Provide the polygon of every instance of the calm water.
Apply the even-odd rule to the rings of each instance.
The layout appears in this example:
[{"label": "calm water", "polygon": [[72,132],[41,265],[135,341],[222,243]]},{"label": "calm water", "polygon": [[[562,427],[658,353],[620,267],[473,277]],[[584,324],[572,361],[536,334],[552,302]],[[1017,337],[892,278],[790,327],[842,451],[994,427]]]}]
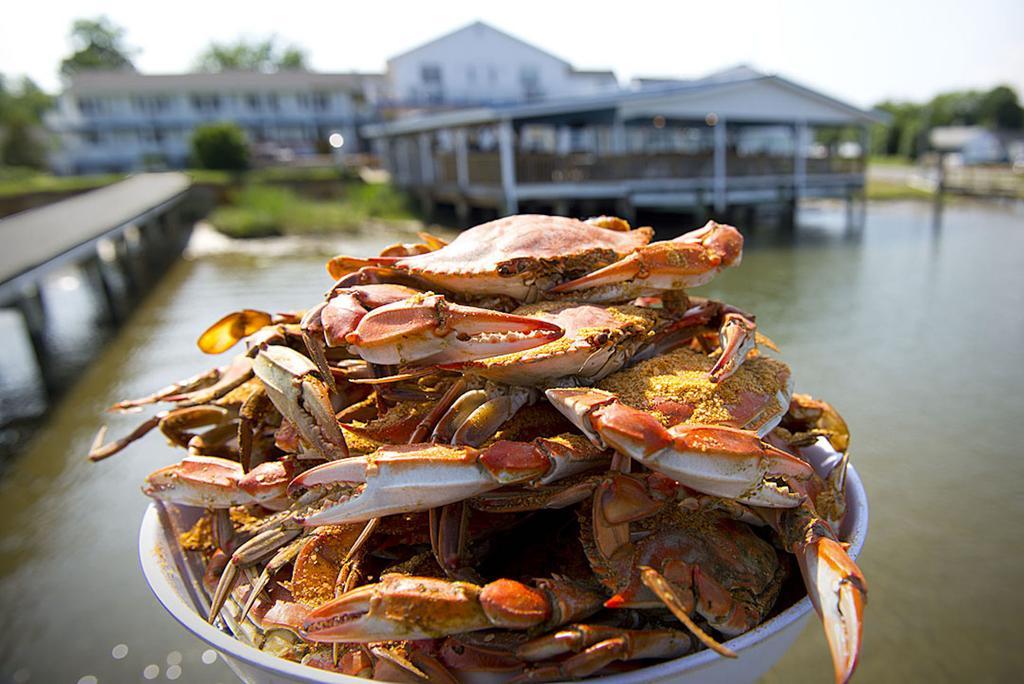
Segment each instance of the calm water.
[{"label": "calm water", "polygon": [[[927,206],[879,205],[870,207],[867,229],[858,237],[843,236],[841,212],[822,209],[804,211],[802,228],[786,238],[773,231],[752,232],[742,267],[719,278],[705,291],[756,312],[763,330],[780,345],[801,389],[833,401],[853,428],[853,457],[871,499],[871,529],[861,564],[871,587],[859,681],[1014,680],[1024,668],[1021,583],[1024,579],[1024,541],[1017,525],[1024,519],[1024,459],[1016,430],[1024,421],[1024,212],[967,205],[949,208],[942,232],[933,232]],[[319,257],[266,260],[240,256],[219,256],[179,262],[71,390],[26,451],[5,469],[0,489],[0,681],[73,682],[92,674],[99,682],[179,679],[191,682],[234,681],[221,660],[209,661],[204,644],[182,632],[150,595],[136,563],[136,533],[147,501],[137,489],[145,474],[178,457],[154,434],[126,453],[94,466],[83,460],[104,407],[123,397],[139,395],[210,365],[191,343],[199,330],[226,311],[248,304],[272,310],[298,308],[314,300],[328,283]],[[830,681],[831,671],[821,629],[815,622],[768,677],[768,681]],[[135,424],[131,417],[111,420],[113,434],[121,434]],[[67,306],[87,308],[67,282]]]}]

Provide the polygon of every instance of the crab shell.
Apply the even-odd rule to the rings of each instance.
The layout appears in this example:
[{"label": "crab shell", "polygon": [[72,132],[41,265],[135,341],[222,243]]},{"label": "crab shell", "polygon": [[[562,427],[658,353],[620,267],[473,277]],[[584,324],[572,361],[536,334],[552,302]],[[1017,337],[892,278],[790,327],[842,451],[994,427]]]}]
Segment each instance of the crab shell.
[{"label": "crab shell", "polygon": [[564,335],[559,339],[526,351],[469,362],[458,367],[491,380],[508,384],[538,386],[560,378],[575,377],[588,382],[595,382],[620,369],[638,348],[651,334],[657,322],[657,315],[653,310],[627,305],[612,306],[570,302],[543,302],[520,307],[512,313],[550,322],[564,330]]},{"label": "crab shell", "polygon": [[[653,235],[653,229],[643,228],[626,231],[613,230],[570,218],[539,215],[517,215],[482,224],[463,232],[448,245],[435,251],[410,257],[369,259],[369,263],[391,267],[417,277],[433,287],[474,296],[503,295],[522,301],[529,301],[553,286],[616,262],[649,243]],[[337,258],[327,265],[333,277],[338,278],[345,274],[345,268]]]}]

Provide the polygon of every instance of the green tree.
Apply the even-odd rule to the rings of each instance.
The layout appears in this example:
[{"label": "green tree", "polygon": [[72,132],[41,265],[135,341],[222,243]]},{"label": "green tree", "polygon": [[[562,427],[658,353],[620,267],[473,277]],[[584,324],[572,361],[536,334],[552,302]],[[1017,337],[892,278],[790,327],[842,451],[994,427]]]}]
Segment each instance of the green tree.
[{"label": "green tree", "polygon": [[136,51],[124,44],[124,29],[115,25],[105,17],[76,20],[73,24],[70,36],[74,52],[61,62],[60,71],[65,76],[88,70],[135,70],[130,56]]},{"label": "green tree", "polygon": [[196,59],[195,70],[209,72],[237,70],[268,72],[282,70],[301,70],[306,68],[306,53],[300,48],[293,45],[280,47],[275,36],[266,39],[254,41],[240,39],[232,43],[213,43]]},{"label": "green tree", "polygon": [[197,165],[202,168],[235,171],[240,171],[248,168],[248,147],[244,133],[235,123],[221,122],[198,126],[192,135],[191,144],[193,156]]},{"label": "green tree", "polygon": [[978,119],[981,124],[994,129],[1002,129],[1019,130],[1024,128],[1024,110],[1019,103],[1017,93],[1011,88],[1007,86],[997,86],[983,95],[980,100],[978,107]]},{"label": "green tree", "polygon": [[0,165],[9,166],[28,167],[41,169],[47,167],[47,152],[46,147],[42,139],[40,129],[25,117],[19,114],[12,120],[5,123],[0,131]]},{"label": "green tree", "polygon": [[53,98],[45,93],[30,79],[24,78],[14,87],[9,87],[6,79],[0,74],[0,165],[19,166],[42,168],[46,166],[46,138],[41,126],[43,113],[52,106]]}]

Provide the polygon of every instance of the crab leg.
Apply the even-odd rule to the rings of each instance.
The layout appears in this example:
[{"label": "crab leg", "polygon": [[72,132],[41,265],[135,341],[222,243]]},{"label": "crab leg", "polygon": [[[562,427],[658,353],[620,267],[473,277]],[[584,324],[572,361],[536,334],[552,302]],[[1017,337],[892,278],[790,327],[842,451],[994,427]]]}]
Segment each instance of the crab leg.
[{"label": "crab leg", "polygon": [[633,630],[600,625],[579,624],[570,626],[552,634],[545,635],[527,642],[516,649],[516,657],[529,662],[537,662],[569,654],[574,654],[554,664],[542,665],[528,670],[512,680],[513,683],[570,679],[587,677],[615,661],[654,658],[675,658],[689,653],[693,646],[691,638],[685,632],[669,629],[647,630]]},{"label": "crab leg", "polygon": [[147,495],[166,502],[190,506],[199,506],[212,509],[225,509],[237,505],[266,504],[285,497],[287,490],[287,484],[295,473],[289,464],[278,461],[264,463],[245,474],[239,463],[222,458],[202,456],[189,456],[178,463],[158,469],[146,477],[142,491]]},{"label": "crab leg", "polygon": [[743,236],[734,227],[709,221],[704,227],[669,241],[655,242],[640,248],[621,260],[574,280],[560,284],[549,290],[551,294],[575,293],[574,297],[593,302],[620,301],[698,286],[707,282],[723,269],[739,263],[743,245]]},{"label": "crab leg", "polygon": [[306,526],[355,522],[385,515],[425,510],[464,500],[506,485],[528,483],[545,484],[585,470],[604,458],[600,450],[578,448],[557,439],[539,438],[531,442],[498,441],[483,449],[432,444],[409,444],[383,447],[369,456],[349,458],[315,467],[296,477],[288,488],[293,497],[303,490],[323,490],[324,498],[319,510],[299,520]]},{"label": "crab leg", "polygon": [[271,324],[274,316],[266,312],[250,309],[242,309],[228,314],[208,327],[200,336],[197,341],[197,346],[206,354],[219,354],[230,348],[240,340]]},{"label": "crab leg", "polygon": [[419,294],[417,290],[399,285],[379,284],[345,287],[336,284],[327,295],[327,300],[307,312],[301,322],[302,335],[311,359],[316,363],[332,391],[336,391],[326,356],[326,348],[345,347],[347,335],[355,331],[361,321],[369,311],[382,306],[404,300]]},{"label": "crab leg", "polygon": [[795,555],[809,596],[822,621],[832,656],[837,683],[847,681],[855,669],[860,653],[863,611],[867,598],[867,583],[861,571],[849,556],[825,517],[840,520],[841,512],[838,508],[823,516],[818,509],[828,509],[829,503],[844,500],[845,473],[848,461],[845,455],[825,478],[814,477],[801,487],[807,495],[806,501],[798,507],[786,510],[757,508],[752,510],[775,529],[787,551]]},{"label": "crab leg", "polygon": [[327,388],[316,366],[306,357],[288,347],[272,345],[258,352],[252,368],[266,388],[267,394],[280,413],[294,424],[304,441],[330,461],[347,457],[348,449],[329,398]]},{"label": "crab leg", "polygon": [[522,351],[556,340],[564,334],[562,328],[544,320],[450,303],[441,295],[428,294],[382,306],[365,315],[353,332],[347,334],[345,339],[353,351],[366,361],[382,365],[427,364],[451,363]]},{"label": "crab leg", "polygon": [[805,496],[783,484],[787,479],[805,480],[813,475],[813,469],[805,462],[760,440],[755,433],[730,427],[692,424],[682,424],[666,428],[650,414],[625,405],[612,394],[596,389],[558,389],[546,390],[549,401],[584,433],[596,446],[609,447],[640,462],[650,468],[699,491],[766,507],[787,508],[799,505]]},{"label": "crab leg", "polygon": [[500,579],[483,586],[471,583],[387,573],[378,583],[357,588],[312,611],[302,626],[302,636],[320,642],[369,642],[386,640],[435,638],[496,627],[519,630],[545,629],[588,617],[601,608],[601,596],[560,579],[537,580],[535,588],[510,579]]}]

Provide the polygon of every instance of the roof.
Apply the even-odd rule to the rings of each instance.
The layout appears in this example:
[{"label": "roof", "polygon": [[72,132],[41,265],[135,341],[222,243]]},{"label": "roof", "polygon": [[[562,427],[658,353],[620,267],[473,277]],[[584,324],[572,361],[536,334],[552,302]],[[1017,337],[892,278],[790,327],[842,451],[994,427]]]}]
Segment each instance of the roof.
[{"label": "roof", "polygon": [[457,35],[473,30],[484,29],[493,32],[542,54],[571,68],[570,64],[565,60],[526,41],[478,20],[460,28],[456,29],[434,39],[389,58],[388,63],[407,57],[436,44],[443,42]]},{"label": "roof", "polygon": [[407,134],[450,127],[476,125],[505,120],[517,120],[559,116],[567,114],[619,109],[637,110],[647,104],[710,95],[725,95],[755,84],[769,84],[777,88],[826,107],[834,112],[829,121],[856,123],[877,123],[885,120],[875,112],[866,111],[817,91],[805,87],[779,76],[736,72],[729,78],[724,78],[721,72],[709,78],[652,86],[639,90],[621,90],[606,94],[549,100],[538,103],[498,107],[483,107],[399,120],[381,124],[374,124],[363,127],[363,133],[371,137]]},{"label": "roof", "polygon": [[991,135],[990,131],[981,126],[943,126],[933,128],[929,134],[929,142],[934,149],[941,151],[955,151],[959,150],[972,140],[983,135]]},{"label": "roof", "polygon": [[381,74],[351,73],[325,73],[302,70],[284,70],[275,72],[243,71],[202,72],[178,74],[144,74],[133,71],[90,71],[82,72],[71,77],[66,92],[72,94],[88,94],[118,92],[140,93],[145,92],[159,93],[185,90],[214,91],[308,89],[360,89],[365,82],[383,79]]},{"label": "roof", "polygon": [[588,76],[596,76],[610,78],[615,78],[614,70],[585,70],[573,68],[571,70],[573,75]]}]

